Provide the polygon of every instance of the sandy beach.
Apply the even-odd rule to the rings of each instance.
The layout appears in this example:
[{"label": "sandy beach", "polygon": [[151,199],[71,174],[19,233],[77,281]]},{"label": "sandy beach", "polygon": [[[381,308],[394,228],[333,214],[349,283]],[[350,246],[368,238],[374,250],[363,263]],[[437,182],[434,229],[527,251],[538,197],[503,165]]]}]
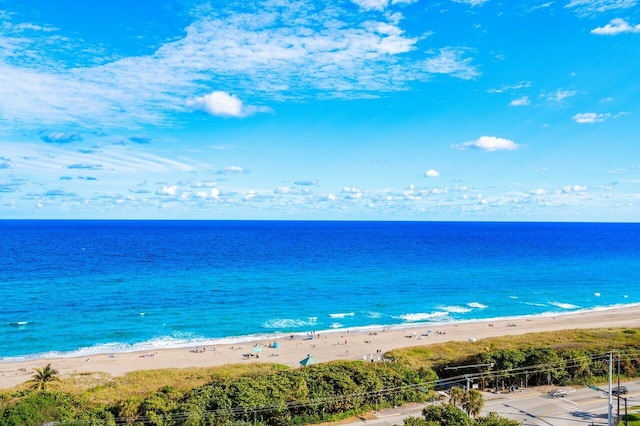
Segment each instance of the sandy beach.
[{"label": "sandy beach", "polygon": [[[331,332],[312,334],[310,339],[306,335],[284,336],[274,339],[194,348],[165,349],[151,352],[138,352],[99,354],[86,357],[47,359],[38,359],[16,362],[0,362],[0,389],[10,388],[30,380],[33,370],[49,363],[58,370],[62,378],[78,373],[95,372],[104,372],[116,377],[132,371],[156,369],[217,366],[238,363],[263,362],[283,364],[295,368],[300,366],[299,362],[310,353],[319,362],[338,360],[378,359],[387,351],[398,348],[426,345],[439,342],[480,340],[488,337],[567,329],[596,328],[640,327],[640,307],[636,305],[552,316],[536,316],[512,319],[472,321],[437,325],[424,324],[408,326],[404,328],[380,328],[363,331],[338,330]],[[278,348],[271,347],[275,339],[278,343]]]}]

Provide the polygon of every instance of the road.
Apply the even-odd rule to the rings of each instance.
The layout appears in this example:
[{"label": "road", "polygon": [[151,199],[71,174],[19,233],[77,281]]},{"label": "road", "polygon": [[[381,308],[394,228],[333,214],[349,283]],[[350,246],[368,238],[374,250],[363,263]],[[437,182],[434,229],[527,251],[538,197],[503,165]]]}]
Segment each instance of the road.
[{"label": "road", "polygon": [[[587,388],[579,388],[569,392],[566,397],[558,398],[551,397],[549,393],[553,388],[531,388],[511,393],[497,395],[490,393],[483,393],[485,403],[481,415],[485,415],[493,411],[503,417],[519,421],[523,426],[560,426],[591,425],[607,425],[607,394]],[[421,416],[421,412],[424,405],[412,405],[393,409],[386,409],[376,413],[376,419],[366,420],[351,423],[347,425],[365,425],[387,426],[402,425],[404,418],[410,416]],[[621,383],[629,389],[629,394],[622,396],[627,397],[629,406],[640,406],[640,381]],[[614,416],[617,408],[616,397],[612,398]],[[624,415],[624,401],[620,400],[620,412]],[[600,387],[606,390],[606,385]]]},{"label": "road", "polygon": [[[544,425],[549,426],[592,425],[607,425],[607,394],[587,388],[580,388],[568,393],[567,397],[554,398],[547,393],[543,393],[538,390],[526,390],[520,393],[506,394],[499,398],[486,398],[483,413],[493,411],[504,417],[516,420],[527,426],[537,426]],[[627,382],[623,383],[629,389],[629,393],[622,396],[627,398],[629,406],[640,406],[640,382]],[[614,396],[612,400],[614,416],[617,410],[617,400]],[[620,400],[620,406],[621,414],[624,414],[624,401]]]}]

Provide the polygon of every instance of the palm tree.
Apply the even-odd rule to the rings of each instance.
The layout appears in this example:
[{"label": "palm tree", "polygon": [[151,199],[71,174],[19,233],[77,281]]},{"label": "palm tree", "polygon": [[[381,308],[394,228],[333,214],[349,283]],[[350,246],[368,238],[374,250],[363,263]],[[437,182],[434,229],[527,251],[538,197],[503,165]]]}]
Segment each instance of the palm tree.
[{"label": "palm tree", "polygon": [[47,365],[41,368],[34,368],[34,373],[31,382],[33,383],[31,387],[37,391],[41,391],[46,390],[47,385],[49,382],[60,381],[58,377],[59,372],[55,369],[51,369],[51,364],[47,364]]},{"label": "palm tree", "polygon": [[463,403],[465,391],[461,388],[457,387],[452,387],[450,390],[450,401],[454,406],[458,406],[462,404]]},{"label": "palm tree", "polygon": [[464,393],[462,405],[465,410],[470,417],[475,417],[481,412],[484,402],[481,392],[472,389]]}]

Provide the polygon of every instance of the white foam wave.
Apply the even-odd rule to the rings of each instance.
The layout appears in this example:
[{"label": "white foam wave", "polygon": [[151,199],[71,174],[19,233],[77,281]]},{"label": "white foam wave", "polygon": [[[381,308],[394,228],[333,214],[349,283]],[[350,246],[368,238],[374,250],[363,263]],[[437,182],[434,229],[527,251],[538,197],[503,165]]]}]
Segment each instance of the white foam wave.
[{"label": "white foam wave", "polygon": [[543,307],[548,306],[545,304],[530,302],[522,302],[525,304],[530,306]]},{"label": "white foam wave", "polygon": [[377,319],[382,317],[382,314],[378,312],[368,312],[367,317],[373,319]]},{"label": "white foam wave", "polygon": [[601,295],[601,293],[597,292],[595,293],[594,294],[595,297],[600,297]]},{"label": "white foam wave", "polygon": [[18,322],[7,322],[6,325],[13,326],[18,326],[16,327],[24,326],[30,323],[26,321],[20,321]]},{"label": "white foam wave", "polygon": [[341,323],[335,322],[333,323],[332,323],[330,327],[333,329],[335,329],[343,327],[343,325]]},{"label": "white foam wave", "polygon": [[351,313],[335,313],[329,314],[329,317],[334,318],[340,318],[351,317],[355,316],[355,313],[353,312],[349,312]]},{"label": "white foam wave", "polygon": [[478,302],[470,302],[472,303],[467,303],[467,306],[477,309],[484,309],[488,308],[488,305],[485,305]]},{"label": "white foam wave", "polygon": [[287,329],[305,327],[315,325],[317,321],[317,317],[311,317],[306,320],[300,319],[273,319],[265,321],[262,325],[264,328],[271,329]]},{"label": "white foam wave", "polygon": [[549,302],[549,305],[555,306],[562,309],[577,309],[580,307],[579,306],[572,304],[568,303],[556,302]]},{"label": "white foam wave", "polygon": [[408,322],[427,321],[436,319],[440,319],[444,318],[448,316],[449,312],[435,312],[431,313],[417,313],[407,314],[396,317],[405,321]]},{"label": "white foam wave", "polygon": [[457,306],[441,306],[438,308],[449,313],[467,313],[471,311],[472,309],[467,307]]}]

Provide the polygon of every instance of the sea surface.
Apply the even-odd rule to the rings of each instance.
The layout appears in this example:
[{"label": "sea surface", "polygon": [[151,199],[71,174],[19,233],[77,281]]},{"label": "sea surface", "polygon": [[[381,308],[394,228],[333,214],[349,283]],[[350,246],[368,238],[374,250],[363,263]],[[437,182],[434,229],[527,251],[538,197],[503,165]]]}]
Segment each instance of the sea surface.
[{"label": "sea surface", "polygon": [[560,223],[216,221],[39,221],[0,220],[0,361],[40,357],[57,357],[235,342],[262,337],[380,326],[435,325],[446,322],[537,315],[551,315],[640,303],[640,224]]}]

